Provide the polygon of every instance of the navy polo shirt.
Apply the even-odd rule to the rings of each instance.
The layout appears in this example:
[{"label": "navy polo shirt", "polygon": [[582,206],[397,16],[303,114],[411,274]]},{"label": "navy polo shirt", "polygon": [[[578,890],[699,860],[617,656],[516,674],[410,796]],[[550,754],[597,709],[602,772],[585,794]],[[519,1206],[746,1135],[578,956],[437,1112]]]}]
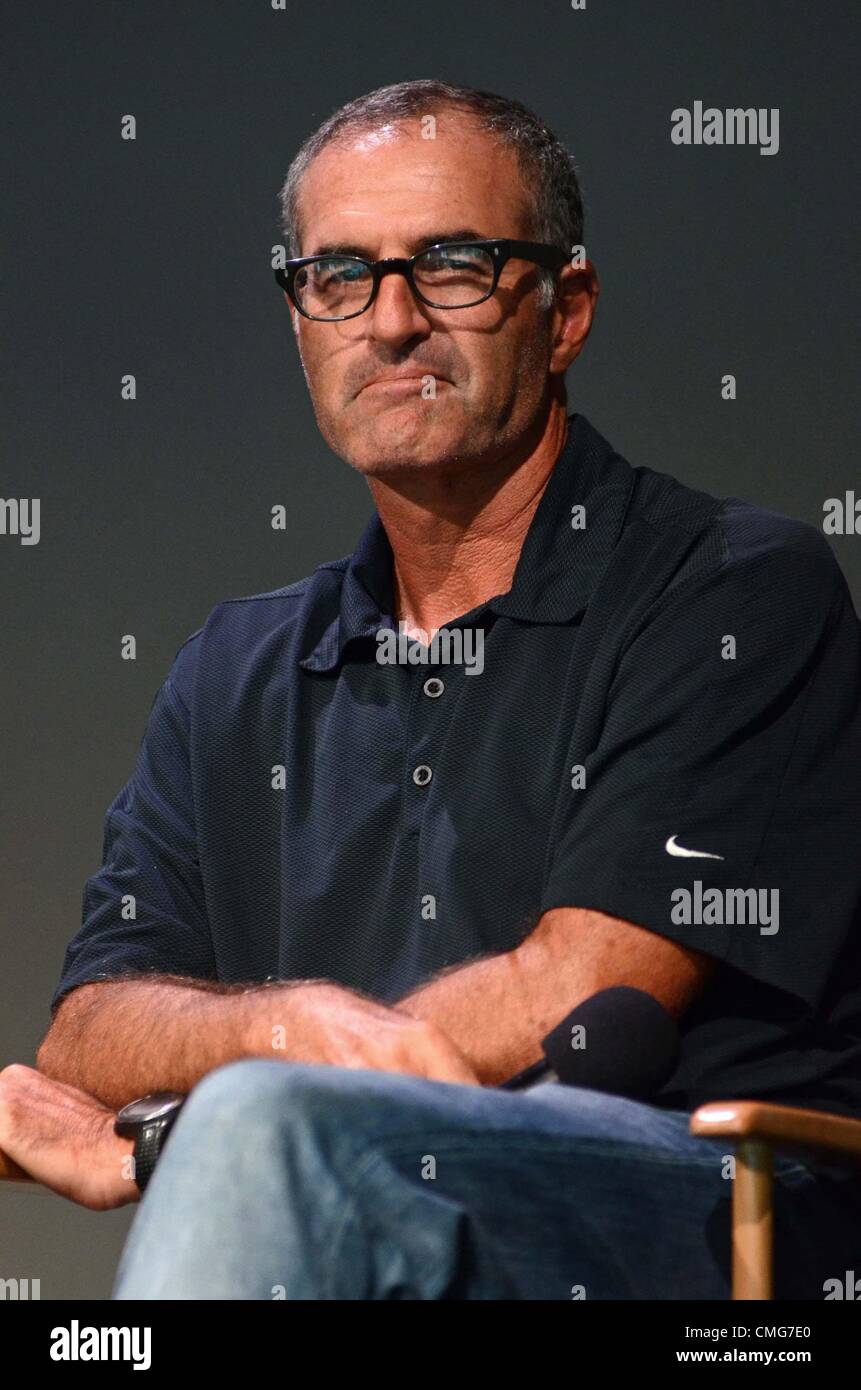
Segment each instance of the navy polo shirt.
[{"label": "navy polo shirt", "polygon": [[322,564],[308,578],[269,593],[223,601],[183,645],[154,701],[133,774],[107,811],[102,866],[85,884],[82,926],[70,945],[53,1003],[84,982],[157,972],[225,982],[322,977],[392,1002],[444,968],[516,947],[551,907],[594,908],[716,957],[719,969],[682,1022],[681,1061],[656,1101],[680,1109],[721,1097],[760,1097],[861,1115],[861,632],[842,573],[817,529],[731,498],[717,499],[648,468],[630,466],[582,416],[571,416],[567,439],[525,538],[510,590],[446,625],[482,634],[483,670],[470,673],[464,663],[381,663],[377,634],[392,627],[392,548],[375,513],[352,556]]}]

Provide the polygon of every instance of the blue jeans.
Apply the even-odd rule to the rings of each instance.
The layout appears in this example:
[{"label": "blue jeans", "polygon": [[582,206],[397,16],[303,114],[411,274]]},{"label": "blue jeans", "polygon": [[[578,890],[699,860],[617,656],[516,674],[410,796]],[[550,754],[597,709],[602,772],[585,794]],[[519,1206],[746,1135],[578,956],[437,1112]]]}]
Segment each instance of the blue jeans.
[{"label": "blue jeans", "polygon": [[[137,1213],[120,1265],[113,1297],[120,1299],[727,1299],[730,1294],[730,1179],[727,1142],[689,1136],[688,1115],[592,1091],[549,1084],[522,1095],[374,1071],[250,1059],[229,1064],[207,1075],[186,1102]],[[855,1181],[819,1176],[791,1157],[775,1160],[776,1295],[821,1300],[824,1280],[861,1266],[861,1214]]]}]

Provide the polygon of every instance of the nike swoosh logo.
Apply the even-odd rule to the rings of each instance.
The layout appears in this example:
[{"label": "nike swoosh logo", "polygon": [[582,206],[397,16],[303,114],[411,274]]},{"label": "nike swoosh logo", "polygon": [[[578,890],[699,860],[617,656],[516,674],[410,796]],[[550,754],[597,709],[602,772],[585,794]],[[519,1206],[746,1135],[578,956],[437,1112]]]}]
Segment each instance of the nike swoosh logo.
[{"label": "nike swoosh logo", "polygon": [[665,848],[666,852],[672,856],[679,857],[685,857],[708,858],[712,859],[723,860],[723,856],[689,849],[681,846],[676,843],[677,835],[673,835],[666,841]]}]

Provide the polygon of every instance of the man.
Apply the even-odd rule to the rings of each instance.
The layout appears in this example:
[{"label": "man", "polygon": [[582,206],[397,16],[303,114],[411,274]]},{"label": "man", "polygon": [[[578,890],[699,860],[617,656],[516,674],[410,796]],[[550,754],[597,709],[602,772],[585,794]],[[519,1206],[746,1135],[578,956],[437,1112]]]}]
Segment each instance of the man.
[{"label": "man", "polygon": [[[861,964],[857,926],[861,641],[846,582],[815,529],[629,466],[581,415],[568,415],[565,376],[589,333],[599,284],[582,246],[582,208],[572,161],[544,124],[514,101],[429,81],[383,89],[336,112],[298,153],[281,194],[290,259],[278,269],[321,433],[333,450],[366,477],[376,508],[355,553],[280,591],[222,603],[181,649],[154,704],[134,775],[107,813],[103,868],[86,885],[83,927],[70,946],[38,1066],[4,1072],[0,1147],[52,1187],[97,1208],[147,1193],[119,1270],[118,1297],[407,1298],[727,1297],[730,1187],[724,1145],[688,1135],[689,1111],[705,1099],[757,1096],[861,1115]],[[680,1023],[679,1061],[648,1101],[558,1085],[516,1095],[493,1087],[541,1057],[541,1039],[582,1000],[620,984],[646,992]],[[823,1279],[857,1261],[860,1215],[847,1174],[783,1157],[775,1164],[778,1294],[821,1298]],[[116,1108],[165,1090],[186,1096],[167,1142],[141,1145],[134,1115],[114,1134]],[[399,647],[390,636],[407,631],[447,645]],[[159,1103],[143,1103],[156,1133]]]}]

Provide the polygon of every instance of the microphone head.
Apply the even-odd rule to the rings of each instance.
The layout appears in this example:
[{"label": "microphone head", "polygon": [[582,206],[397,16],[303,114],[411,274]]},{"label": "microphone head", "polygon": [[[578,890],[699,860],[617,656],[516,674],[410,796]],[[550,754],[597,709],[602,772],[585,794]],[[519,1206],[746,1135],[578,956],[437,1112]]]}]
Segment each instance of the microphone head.
[{"label": "microphone head", "polygon": [[679,1033],[674,1019],[652,995],[633,987],[619,986],[601,990],[581,1003],[542,1040],[545,1054],[561,1084],[584,1087],[632,1098],[648,1098],[660,1089],[676,1066],[679,1049]]}]

